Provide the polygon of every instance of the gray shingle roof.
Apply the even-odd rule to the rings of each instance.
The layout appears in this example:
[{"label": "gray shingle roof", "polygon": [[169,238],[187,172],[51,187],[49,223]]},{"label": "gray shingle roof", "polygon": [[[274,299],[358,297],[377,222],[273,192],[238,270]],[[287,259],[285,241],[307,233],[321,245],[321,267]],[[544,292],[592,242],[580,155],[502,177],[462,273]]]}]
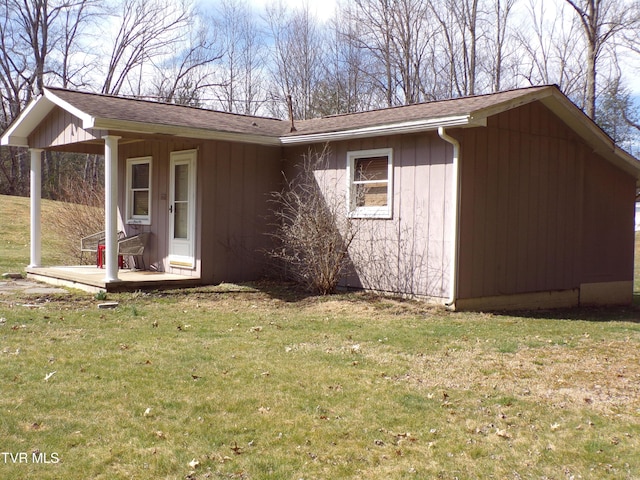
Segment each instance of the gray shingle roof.
[{"label": "gray shingle roof", "polygon": [[271,118],[240,115],[173,104],[74,91],[56,88],[46,88],[56,96],[81,111],[93,117],[121,121],[191,128],[242,134],[251,134],[271,136],[279,136],[287,130],[286,122]]},{"label": "gray shingle roof", "polygon": [[300,135],[326,133],[398,123],[424,119],[434,119],[478,113],[502,104],[510,103],[520,98],[527,98],[555,87],[544,86],[513,90],[505,92],[381,109],[358,113],[337,115],[308,120],[295,120],[296,131],[290,133],[290,123],[279,119],[233,114],[210,110],[164,103],[97,94],[86,93],[56,88],[48,88],[54,95],[81,111],[93,117],[118,121],[198,129],[230,133],[284,137],[295,137]]},{"label": "gray shingle roof", "polygon": [[349,129],[370,127],[409,121],[425,119],[436,119],[454,116],[469,115],[492,108],[497,105],[511,102],[520,98],[545,91],[555,87],[544,86],[526,88],[491,94],[467,97],[381,109],[358,113],[338,115],[296,122],[295,124],[297,131],[287,135],[289,136],[340,131]]}]

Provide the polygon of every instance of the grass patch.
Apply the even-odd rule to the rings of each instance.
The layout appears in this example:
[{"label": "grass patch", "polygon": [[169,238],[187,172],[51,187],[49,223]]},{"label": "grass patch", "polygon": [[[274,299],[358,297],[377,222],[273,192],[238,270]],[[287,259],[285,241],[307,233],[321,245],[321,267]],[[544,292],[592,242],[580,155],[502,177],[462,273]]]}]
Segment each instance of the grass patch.
[{"label": "grass patch", "polygon": [[[577,310],[506,315],[452,313],[420,303],[358,294],[308,298],[285,285],[226,285],[144,294],[108,294],[121,305],[115,310],[97,310],[98,300],[88,294],[31,297],[18,294],[0,296],[0,453],[28,455],[28,462],[13,462],[11,455],[0,455],[0,476],[4,479],[242,478],[246,479],[529,478],[640,479],[640,326],[637,309]],[[5,256],[0,245],[0,269],[6,269]],[[34,452],[49,463],[32,461]]]},{"label": "grass patch", "polygon": [[[453,314],[416,303],[386,299],[390,310],[401,309],[403,314],[373,311],[365,294],[287,302],[256,290],[220,293],[212,286],[195,291],[113,296],[121,305],[114,311],[98,310],[92,296],[73,296],[59,300],[13,298],[0,304],[0,375],[4,388],[0,400],[2,451],[57,453],[59,464],[0,464],[4,478],[213,478],[457,478],[557,477],[566,473],[584,478],[634,478],[640,474],[640,463],[636,454],[640,446],[639,325],[632,322],[598,322],[530,319],[541,342],[530,348],[530,323],[501,315]],[[505,344],[507,334],[519,348],[506,354],[496,347]],[[461,322],[473,336],[461,337],[451,325]],[[573,345],[556,340],[571,337]]]},{"label": "grass patch", "polygon": [[[0,225],[2,229],[0,236],[0,273],[13,272],[22,272],[29,262],[30,228],[30,211],[29,198],[0,195]],[[69,250],[65,248],[64,241],[55,235],[50,227],[51,222],[46,219],[51,219],[57,215],[65,208],[63,203],[46,200],[42,200],[42,233],[43,237],[42,250],[42,258],[43,264],[48,265],[64,264],[71,261],[77,263],[77,259],[71,259],[64,252]]]}]

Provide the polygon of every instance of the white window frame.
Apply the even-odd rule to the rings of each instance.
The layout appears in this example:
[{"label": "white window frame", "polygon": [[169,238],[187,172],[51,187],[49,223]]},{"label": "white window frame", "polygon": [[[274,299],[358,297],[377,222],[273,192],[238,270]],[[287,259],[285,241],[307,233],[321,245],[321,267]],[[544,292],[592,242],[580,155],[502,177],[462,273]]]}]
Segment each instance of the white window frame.
[{"label": "white window frame", "polygon": [[[151,225],[152,201],[152,156],[147,156],[145,157],[127,158],[126,181],[126,209],[127,215],[126,220],[126,224]],[[134,165],[144,164],[149,163],[149,184],[147,189],[132,189],[133,169]],[[134,215],[133,211],[134,207],[133,197],[134,191],[144,191],[144,190],[148,191],[149,210],[147,215]]]},{"label": "white window frame", "polygon": [[[347,152],[347,206],[348,216],[352,218],[373,218],[388,219],[392,218],[393,206],[393,148],[383,148],[381,149],[375,149]],[[356,185],[364,183],[355,181],[355,162],[359,159],[373,157],[382,157],[387,156],[388,162],[387,189],[387,201],[385,206],[356,206]],[[375,183],[382,183],[378,179]]]}]

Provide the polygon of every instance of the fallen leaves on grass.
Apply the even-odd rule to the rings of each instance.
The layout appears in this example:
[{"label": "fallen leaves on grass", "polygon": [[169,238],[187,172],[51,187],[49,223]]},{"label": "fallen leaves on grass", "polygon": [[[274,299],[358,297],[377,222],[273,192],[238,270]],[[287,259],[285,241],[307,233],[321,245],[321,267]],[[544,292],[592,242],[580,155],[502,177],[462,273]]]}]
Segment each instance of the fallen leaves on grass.
[{"label": "fallen leaves on grass", "polygon": [[237,445],[237,442],[234,442],[234,446],[229,448],[235,453],[233,454],[239,455],[243,453],[243,449]]}]

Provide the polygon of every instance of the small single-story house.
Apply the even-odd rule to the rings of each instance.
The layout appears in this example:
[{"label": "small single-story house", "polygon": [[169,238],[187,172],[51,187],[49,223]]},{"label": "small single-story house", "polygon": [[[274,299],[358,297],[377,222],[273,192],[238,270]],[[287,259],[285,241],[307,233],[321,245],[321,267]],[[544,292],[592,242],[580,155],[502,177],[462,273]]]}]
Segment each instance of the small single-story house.
[{"label": "small single-story house", "polygon": [[[149,234],[143,257],[150,274],[163,273],[193,284],[250,281],[266,274],[265,249],[271,244],[268,193],[284,188],[283,174],[307,153],[327,147],[327,161],[315,176],[327,197],[344,203],[344,214],[360,226],[350,249],[350,266],[342,281],[343,286],[426,297],[458,309],[494,309],[631,303],[633,290],[635,196],[640,174],[640,162],[620,148],[555,86],[540,86],[491,94],[300,121],[289,121],[224,113],[197,108],[50,88],[32,102],[1,137],[1,144],[30,148],[32,164],[31,276],[52,281],[65,277],[40,265],[40,166],[42,150],[95,153],[105,156],[105,269],[99,274],[106,290],[127,287],[126,272],[117,268],[117,232]],[[139,289],[144,282],[137,280],[129,285]]]}]

